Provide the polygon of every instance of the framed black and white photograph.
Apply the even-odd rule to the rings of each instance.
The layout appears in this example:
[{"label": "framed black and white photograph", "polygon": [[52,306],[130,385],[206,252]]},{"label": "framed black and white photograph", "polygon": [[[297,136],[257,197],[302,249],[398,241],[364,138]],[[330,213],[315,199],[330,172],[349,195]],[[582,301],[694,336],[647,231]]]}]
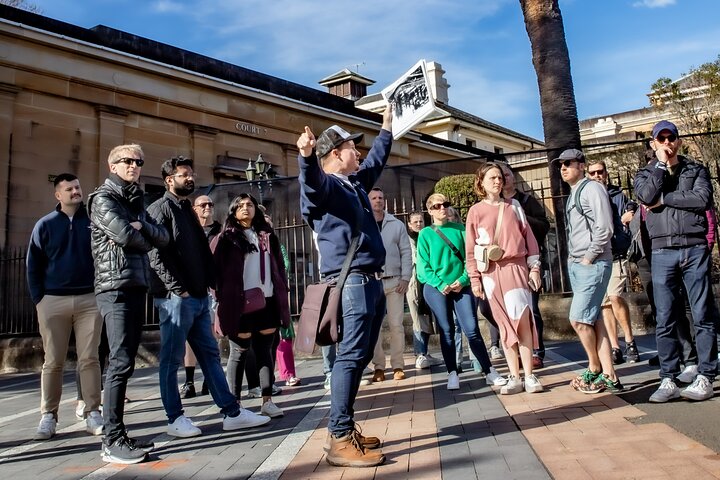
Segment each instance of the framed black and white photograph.
[{"label": "framed black and white photograph", "polygon": [[386,101],[393,105],[393,133],[394,139],[398,139],[423,120],[436,109],[432,90],[427,79],[425,59],[419,61],[401,77],[381,92]]}]

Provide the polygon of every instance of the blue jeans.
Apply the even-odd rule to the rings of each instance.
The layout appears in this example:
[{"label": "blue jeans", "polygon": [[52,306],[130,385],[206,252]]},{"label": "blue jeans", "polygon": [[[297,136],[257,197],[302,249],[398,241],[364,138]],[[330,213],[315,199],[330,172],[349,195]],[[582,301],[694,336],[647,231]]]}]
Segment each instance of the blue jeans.
[{"label": "blue jeans", "polygon": [[705,244],[691,247],[658,249],[652,251],[652,263],[651,267],[654,299],[656,308],[656,339],[660,364],[660,378],[673,378],[680,373],[680,366],[682,349],[677,331],[677,319],[673,312],[673,305],[682,304],[681,287],[684,284],[692,312],[692,321],[695,328],[695,340],[698,359],[698,372],[713,381],[716,375],[718,362],[715,323],[708,305],[713,300],[708,272],[710,267],[710,254]]},{"label": "blue jeans", "polygon": [[338,343],[335,361],[332,369],[331,386],[331,404],[328,429],[336,437],[341,437],[354,428],[354,404],[364,368],[368,365],[372,357],[385,313],[385,298],[382,281],[361,273],[349,273],[342,292],[342,315],[343,319],[342,340]]},{"label": "blue jeans", "polygon": [[336,358],[336,345],[321,346],[321,350],[323,359],[323,373],[326,375],[332,372]]},{"label": "blue jeans", "polygon": [[170,298],[156,298],[154,302],[159,311],[161,340],[159,376],[161,399],[170,424],[184,413],[178,388],[177,371],[183,364],[186,340],[192,349],[202,370],[211,395],[214,401],[224,415],[233,415],[240,411],[235,397],[230,391],[221,364],[219,350],[211,331],[211,319],[208,296],[199,298],[191,297],[183,298],[172,293]]},{"label": "blue jeans", "polygon": [[454,339],[455,327],[453,317],[454,313],[462,331],[468,340],[469,347],[479,361],[484,373],[489,373],[492,365],[483,339],[479,329],[476,311],[476,303],[470,287],[465,287],[459,292],[452,292],[444,296],[438,289],[426,284],[423,291],[426,302],[434,314],[440,335],[440,341],[441,349],[448,373],[457,370]]},{"label": "blue jeans", "polygon": [[414,350],[414,355],[428,355],[428,349],[429,339],[430,335],[426,332],[413,330]]}]

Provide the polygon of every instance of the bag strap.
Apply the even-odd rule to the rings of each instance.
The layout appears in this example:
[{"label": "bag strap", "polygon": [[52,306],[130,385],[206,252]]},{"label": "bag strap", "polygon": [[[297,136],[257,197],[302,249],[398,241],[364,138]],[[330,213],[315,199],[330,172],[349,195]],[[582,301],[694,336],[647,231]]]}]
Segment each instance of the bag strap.
[{"label": "bag strap", "polygon": [[499,232],[502,224],[503,216],[505,208],[505,202],[503,199],[499,205],[499,211],[494,234],[493,243],[493,244],[497,245],[498,241]]},{"label": "bag strap", "polygon": [[465,261],[457,247],[451,243],[451,242],[447,237],[437,226],[433,225],[432,228],[444,241],[451,249],[455,255],[460,261],[464,263]]},{"label": "bag strap", "polygon": [[363,192],[357,186],[353,184],[353,187],[356,192],[361,208],[360,213],[357,217],[350,245],[339,276],[336,283],[336,288],[342,289],[349,273],[350,267],[358,247],[361,234],[362,219],[364,210],[360,196]]}]

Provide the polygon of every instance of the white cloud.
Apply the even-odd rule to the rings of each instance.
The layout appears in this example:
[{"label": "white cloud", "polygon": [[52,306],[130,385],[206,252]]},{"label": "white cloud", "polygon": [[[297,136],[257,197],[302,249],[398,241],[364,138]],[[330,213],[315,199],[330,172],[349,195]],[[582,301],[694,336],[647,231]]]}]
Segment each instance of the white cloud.
[{"label": "white cloud", "polygon": [[182,3],[171,0],[158,0],[152,3],[152,10],[158,13],[185,13],[185,7]]},{"label": "white cloud", "polygon": [[642,0],[633,4],[634,7],[657,8],[661,8],[677,4],[676,3],[676,0]]}]

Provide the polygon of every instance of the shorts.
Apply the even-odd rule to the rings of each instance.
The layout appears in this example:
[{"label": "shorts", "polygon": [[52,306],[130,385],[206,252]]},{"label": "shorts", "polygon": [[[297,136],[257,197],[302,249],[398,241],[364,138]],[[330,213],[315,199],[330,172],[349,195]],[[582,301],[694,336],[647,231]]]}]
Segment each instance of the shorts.
[{"label": "shorts", "polygon": [[628,277],[628,259],[619,259],[612,262],[612,271],[608,286],[602,305],[605,306],[610,306],[609,296],[613,296],[617,297],[621,296],[625,289],[626,282]]},{"label": "shorts", "polygon": [[280,311],[276,300],[272,297],[266,297],[266,306],[258,311],[242,315],[239,326],[238,333],[257,333],[263,330],[274,328],[278,328],[281,326],[280,319]]},{"label": "shorts", "polygon": [[591,265],[583,265],[578,262],[568,262],[568,268],[569,278],[573,293],[569,314],[570,321],[591,325],[594,325],[600,314],[602,300],[607,290],[612,268],[610,260],[597,260]]}]

